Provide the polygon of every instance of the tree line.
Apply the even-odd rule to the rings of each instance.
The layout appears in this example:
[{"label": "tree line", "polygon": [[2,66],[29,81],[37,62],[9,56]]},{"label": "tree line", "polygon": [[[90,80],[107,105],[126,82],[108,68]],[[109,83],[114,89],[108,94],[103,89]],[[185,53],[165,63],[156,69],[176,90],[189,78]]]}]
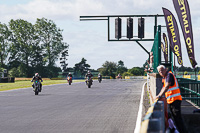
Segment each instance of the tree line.
[{"label": "tree line", "polygon": [[179,67],[175,66],[174,68],[174,72],[175,70],[177,74],[181,75],[185,75],[190,74],[188,73],[194,74],[197,73],[195,74],[200,74],[200,67],[197,67],[194,69],[190,67],[185,67],[183,66]]},{"label": "tree line", "polygon": [[[58,72],[62,71],[60,67],[56,67],[55,63],[58,58],[62,52],[68,50],[69,45],[63,41],[63,37],[62,34],[63,30],[57,27],[55,23],[51,20],[45,18],[41,18],[36,20],[35,25],[25,20],[21,19],[13,20],[12,18],[7,25],[0,23],[0,71],[7,69],[10,75],[16,77],[32,77],[34,73],[38,73],[44,77],[49,77],[49,78],[58,76]],[[134,76],[145,75],[144,68],[145,64],[141,67],[135,67],[128,69],[124,66],[124,62],[120,60],[119,62],[106,61],[101,67],[96,70],[105,76],[110,76],[114,78],[120,73],[123,77],[126,76]],[[84,75],[90,69],[90,65],[86,63],[86,59],[82,58],[81,62],[75,64],[74,68],[68,68],[64,71],[74,71],[74,75]],[[188,71],[186,72],[194,71],[192,68],[188,67],[181,66],[174,69],[177,71]],[[198,66],[195,70],[200,73]]]},{"label": "tree line", "polygon": [[62,50],[68,49],[69,45],[63,41],[62,30],[56,26],[56,24],[51,20],[45,18],[35,20],[37,21],[33,24],[25,20],[21,19],[13,20],[13,19],[9,21],[8,25],[0,23],[0,69],[8,69],[10,76],[23,77],[32,77],[35,72],[39,73],[45,77],[56,77],[61,70],[59,67],[56,67],[55,63],[59,56]]},{"label": "tree line", "polygon": [[134,67],[130,69],[127,69],[127,66],[126,68],[123,61],[121,61],[121,60],[116,63],[116,62],[109,61],[105,61],[105,63],[103,63],[102,67],[98,68],[97,70],[91,69],[90,69],[90,65],[85,62],[88,61],[84,58],[82,58],[80,62],[75,64],[76,65],[72,68],[68,68],[67,71],[68,73],[69,71],[73,72],[73,76],[76,77],[84,77],[88,70],[89,70],[92,72],[98,72],[102,74],[100,75],[107,76],[111,76],[112,78],[116,78],[116,76],[120,73],[123,77],[128,76],[138,76],[143,75],[145,74],[144,69],[143,67]]},{"label": "tree line", "polygon": [[[72,71],[74,75],[72,76],[77,77],[84,77],[88,70],[90,70],[93,72],[98,72],[102,74],[104,76],[111,76],[112,78],[116,78],[116,76],[120,73],[124,79],[125,76],[144,76],[148,73],[144,71],[145,69],[146,63],[142,65],[144,66],[142,67],[133,67],[129,69],[125,66],[123,61],[121,60],[117,62],[107,61],[104,62],[106,63],[103,63],[102,67],[98,68],[97,70],[91,69],[90,69],[90,65],[85,62],[88,61],[84,58],[82,58],[80,62],[75,64],[76,65],[72,68],[69,68],[65,71],[67,72]],[[194,72],[195,70],[190,67],[185,67],[183,66],[179,67],[175,66],[174,68],[174,72],[175,70],[178,75],[178,71],[179,73],[183,73]],[[200,68],[198,67],[197,66],[196,71],[199,75],[200,73]]]},{"label": "tree line", "polygon": [[121,74],[123,78],[126,76],[140,76],[145,74],[144,69],[143,67],[134,67],[130,69],[129,69],[125,66],[123,61],[121,60],[117,62],[118,63],[114,62],[106,61],[102,66],[101,68],[97,69],[98,71],[102,73],[102,75],[107,76],[111,76],[113,78],[117,78],[115,77],[119,74]]}]

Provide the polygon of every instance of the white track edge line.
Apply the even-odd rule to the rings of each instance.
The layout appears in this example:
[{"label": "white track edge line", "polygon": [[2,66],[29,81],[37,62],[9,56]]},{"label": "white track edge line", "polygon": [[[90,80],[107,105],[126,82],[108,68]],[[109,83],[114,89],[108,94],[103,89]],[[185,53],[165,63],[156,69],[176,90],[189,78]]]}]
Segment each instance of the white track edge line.
[{"label": "white track edge line", "polygon": [[142,113],[143,101],[144,87],[146,83],[147,85],[147,82],[145,82],[143,86],[142,91],[140,102],[139,109],[137,117],[136,125],[135,128],[134,133],[139,133],[140,131],[141,125]]}]

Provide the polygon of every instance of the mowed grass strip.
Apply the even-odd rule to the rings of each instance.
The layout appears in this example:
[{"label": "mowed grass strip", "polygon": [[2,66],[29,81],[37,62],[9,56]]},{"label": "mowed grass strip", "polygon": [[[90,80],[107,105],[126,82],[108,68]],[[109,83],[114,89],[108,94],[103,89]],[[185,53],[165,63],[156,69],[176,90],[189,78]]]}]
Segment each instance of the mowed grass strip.
[{"label": "mowed grass strip", "polygon": [[[13,90],[13,89],[26,88],[32,87],[33,81],[32,83],[29,79],[29,81],[15,81],[15,83],[0,83],[0,91]],[[66,83],[66,84],[68,83],[67,80],[43,80],[42,84],[43,86],[46,85],[58,84],[62,84]],[[86,80],[73,80],[73,83],[72,84],[76,82],[83,82]]]}]

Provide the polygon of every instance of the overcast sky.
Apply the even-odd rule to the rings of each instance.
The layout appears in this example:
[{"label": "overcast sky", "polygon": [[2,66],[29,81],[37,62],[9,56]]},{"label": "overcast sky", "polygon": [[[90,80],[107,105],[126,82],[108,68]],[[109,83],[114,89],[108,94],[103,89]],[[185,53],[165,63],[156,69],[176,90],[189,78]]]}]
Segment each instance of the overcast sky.
[{"label": "overcast sky", "polygon": [[[150,15],[163,14],[162,7],[169,9],[174,15],[177,20],[180,32],[182,52],[183,62],[183,66],[191,67],[186,50],[186,48],[178,18],[174,8],[172,0],[0,0],[0,22],[7,24],[12,19],[23,19],[34,24],[35,24],[37,18],[41,18],[43,17],[54,21],[58,27],[64,30],[63,32],[64,42],[69,43],[69,48],[68,67],[73,67],[76,63],[80,62],[82,58],[86,59],[88,64],[90,64],[92,69],[100,68],[105,61],[111,61],[116,63],[120,60],[122,60],[127,68],[131,68],[137,66],[141,67],[148,58],[148,54],[135,42],[108,42],[107,35],[107,21],[80,21],[80,16],[87,16],[94,15],[92,16],[109,15]],[[199,67],[200,61],[200,13],[200,8],[199,10],[200,1],[188,0],[192,18],[194,41],[195,57]],[[153,32],[154,18],[145,18],[145,38],[153,38]],[[152,48],[153,42],[140,42],[149,52]],[[137,36],[137,24],[138,18],[134,18],[134,36]],[[164,18],[158,18],[158,24],[165,26]],[[111,37],[114,38],[114,23],[111,23]],[[125,35],[125,25],[122,27],[123,31],[123,35]],[[166,28],[162,28],[162,32],[166,32]],[[124,19],[122,23],[126,23]]]}]

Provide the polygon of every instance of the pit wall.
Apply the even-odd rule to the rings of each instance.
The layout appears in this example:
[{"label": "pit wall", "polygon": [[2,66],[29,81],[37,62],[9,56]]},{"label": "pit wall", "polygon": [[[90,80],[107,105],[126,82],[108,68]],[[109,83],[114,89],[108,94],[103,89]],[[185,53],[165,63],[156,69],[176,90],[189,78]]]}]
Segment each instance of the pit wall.
[{"label": "pit wall", "polygon": [[[195,106],[189,102],[186,101],[188,100],[183,100],[182,103],[182,116],[185,123],[186,128],[192,133],[200,133],[200,113],[194,113],[194,110],[198,109]],[[154,103],[153,99],[160,91],[162,87],[162,78],[159,74],[153,73],[151,73],[147,75],[147,89],[149,93],[150,101],[151,105]],[[167,108],[166,104],[168,103],[164,103],[166,110]],[[190,78],[188,76],[184,78]],[[166,102],[166,100],[164,101]],[[143,133],[142,131],[141,133]]]},{"label": "pit wall", "polygon": [[145,76],[125,76],[125,79],[147,79],[147,77]]},{"label": "pit wall", "polygon": [[155,73],[149,73],[147,76],[147,90],[149,91],[150,97],[150,102],[152,105],[154,101],[153,100],[155,99],[153,99],[157,94],[158,96],[158,94],[162,88],[162,78],[159,74]]}]

